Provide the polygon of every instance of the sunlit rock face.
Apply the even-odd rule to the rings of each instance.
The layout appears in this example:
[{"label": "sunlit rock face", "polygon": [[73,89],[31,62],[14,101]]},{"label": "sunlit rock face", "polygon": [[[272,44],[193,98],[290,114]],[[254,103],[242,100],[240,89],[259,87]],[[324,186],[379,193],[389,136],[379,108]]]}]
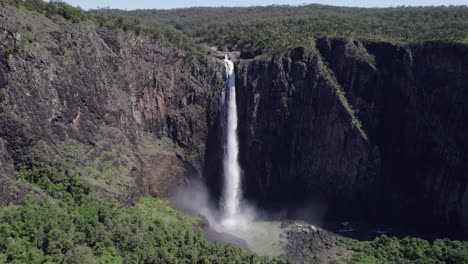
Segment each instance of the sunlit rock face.
[{"label": "sunlit rock face", "polygon": [[170,195],[175,187],[186,182],[184,178],[201,176],[208,131],[215,121],[218,107],[218,99],[224,83],[223,65],[216,59],[208,57],[195,58],[183,51],[154,39],[129,33],[118,32],[108,28],[97,28],[91,23],[75,23],[62,19],[50,19],[36,12],[4,7],[0,7],[0,111],[0,174],[1,204],[19,202],[24,195],[34,191],[22,182],[16,182],[15,166],[55,166],[67,162],[68,166],[80,167],[79,174],[88,179],[99,191],[117,197],[121,202],[130,203],[145,193],[160,196]]}]

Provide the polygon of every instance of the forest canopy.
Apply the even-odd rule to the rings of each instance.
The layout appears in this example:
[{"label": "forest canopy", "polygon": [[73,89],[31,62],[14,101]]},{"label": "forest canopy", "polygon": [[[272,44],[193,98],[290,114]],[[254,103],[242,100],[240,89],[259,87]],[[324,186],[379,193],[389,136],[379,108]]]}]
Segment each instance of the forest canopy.
[{"label": "forest canopy", "polygon": [[399,44],[410,44],[425,41],[443,41],[468,43],[468,6],[432,7],[361,8],[337,7],[313,4],[295,7],[291,6],[279,6],[236,8],[194,8],[167,10],[138,10],[134,11],[104,10],[99,11],[121,16],[138,18],[145,22],[168,25],[195,39],[200,43],[207,43],[211,45],[225,45],[232,50],[258,49],[264,51],[282,51],[291,47],[308,44],[315,37],[325,36],[330,37],[343,37],[362,40],[376,40],[387,41]]},{"label": "forest canopy", "polygon": [[238,51],[253,51],[273,53],[281,52],[293,47],[310,44],[315,37],[341,37],[359,40],[387,41],[397,44],[413,44],[426,41],[442,41],[468,44],[468,6],[417,7],[367,8],[338,7],[314,4],[298,6],[236,7],[222,7],[216,8],[202,7],[167,10],[142,10],[128,11],[108,9],[93,10],[88,12],[59,1],[45,2],[41,0],[5,0],[7,4],[40,12],[50,17],[57,16],[76,22],[91,21],[98,25],[148,35],[171,43],[184,50],[193,52],[198,49],[197,44],[206,44]]}]

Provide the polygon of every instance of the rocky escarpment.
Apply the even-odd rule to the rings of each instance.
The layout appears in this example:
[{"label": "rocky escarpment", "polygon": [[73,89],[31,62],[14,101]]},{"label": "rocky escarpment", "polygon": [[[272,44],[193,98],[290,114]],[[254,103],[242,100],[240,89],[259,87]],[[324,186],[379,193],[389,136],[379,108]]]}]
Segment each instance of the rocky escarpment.
[{"label": "rocky escarpment", "polygon": [[267,206],[280,207],[290,204],[303,203],[302,215],[311,216],[325,206],[328,217],[336,219],[362,219],[370,221],[419,225],[459,227],[468,223],[467,165],[468,95],[468,46],[459,44],[429,43],[405,47],[379,42],[360,42],[341,39],[325,39],[318,39],[314,47],[294,49],[283,55],[272,58],[261,57],[239,62],[237,83],[239,112],[240,158],[244,172],[247,197]]},{"label": "rocky escarpment", "polygon": [[[365,221],[401,223],[410,222],[442,227],[466,225],[468,217],[467,179],[468,121],[467,101],[468,49],[464,44],[428,43],[406,47],[380,42],[361,42],[338,39],[319,39],[309,47],[296,48],[277,56],[249,54],[237,62],[237,98],[239,122],[240,155],[246,198],[265,208],[292,208],[290,215],[303,218],[359,219]],[[66,166],[69,171],[83,176],[99,190],[127,202],[143,194],[167,195],[188,176],[203,176],[214,196],[219,198],[222,184],[220,146],[217,121],[219,95],[223,85],[224,66],[213,56],[194,56],[155,39],[96,26],[88,22],[75,23],[56,17],[52,19],[30,11],[1,7],[0,12],[0,165],[0,203],[5,204],[19,201],[27,193],[42,195],[40,190],[18,179],[18,171],[39,166]]]},{"label": "rocky escarpment", "polygon": [[[401,218],[402,214],[413,220],[421,223],[442,222],[454,225],[467,224],[468,200],[467,188],[468,144],[467,130],[468,110],[466,103],[468,96],[466,81],[468,77],[468,47],[464,45],[443,43],[426,43],[405,48],[382,43],[365,43],[361,45],[374,59],[367,63],[356,56],[352,60],[348,54],[355,54],[360,46],[344,41],[328,41],[324,40],[319,45],[337,76],[349,99],[358,111],[359,115],[380,151],[382,158],[382,172],[386,193],[383,198],[386,210],[392,218]],[[373,63],[374,68],[368,67]]]},{"label": "rocky escarpment", "polygon": [[148,193],[169,195],[173,188],[184,181],[184,177],[200,175],[204,154],[204,149],[208,128],[212,126],[219,93],[223,85],[222,64],[213,59],[191,56],[182,51],[154,39],[129,33],[120,32],[107,28],[98,28],[89,22],[76,23],[57,17],[50,19],[40,14],[14,8],[2,7],[0,11],[0,145],[2,204],[19,201],[23,195],[34,192],[34,188],[18,180],[17,170],[46,166],[64,166],[88,179],[97,189],[117,197],[123,201],[130,201],[142,194]]},{"label": "rocky escarpment", "polygon": [[347,100],[339,84],[317,50],[312,47],[294,49],[283,55],[272,59],[268,58],[249,61],[239,63],[237,87],[239,91],[238,103],[239,107],[241,153],[240,158],[247,186],[246,197],[258,197],[261,203],[265,203],[274,207],[288,207],[291,203],[298,208],[305,207],[301,211],[302,216],[310,217],[324,212],[327,206],[347,215],[353,215],[357,204],[361,204],[361,211],[373,211],[374,203],[362,203],[375,195],[375,187],[379,182],[379,153],[368,137]]}]

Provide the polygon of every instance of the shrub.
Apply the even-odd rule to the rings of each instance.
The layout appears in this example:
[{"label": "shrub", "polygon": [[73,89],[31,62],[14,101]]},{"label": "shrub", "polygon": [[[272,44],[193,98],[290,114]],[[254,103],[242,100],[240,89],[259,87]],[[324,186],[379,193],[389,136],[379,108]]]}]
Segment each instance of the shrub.
[{"label": "shrub", "polygon": [[226,263],[230,262],[241,263],[251,262],[256,263],[276,263],[281,261],[256,257],[245,251],[230,245],[213,244],[205,240],[194,228],[201,220],[184,214],[170,207],[168,203],[159,199],[147,197],[128,207],[123,207],[111,198],[98,198],[84,182],[76,176],[67,174],[67,169],[51,167],[33,168],[26,169],[22,167],[19,172],[21,179],[29,181],[42,189],[53,198],[28,197],[21,205],[0,207],[0,261],[11,263],[43,263],[48,261],[58,263]]},{"label": "shrub", "polygon": [[55,1],[45,2],[41,0],[6,0],[6,3],[13,6],[24,8],[44,14],[50,18],[58,16],[76,23],[86,21],[92,22],[101,27],[108,27],[126,32],[133,32],[138,35],[143,34],[153,38],[159,39],[173,44],[177,47],[191,53],[195,53],[197,50],[195,42],[189,37],[166,26],[160,24],[148,23],[142,23],[138,18],[125,18],[109,14],[94,12],[87,12],[79,8],[71,6],[63,2]]},{"label": "shrub", "polygon": [[423,264],[436,263],[468,263],[468,242],[452,241],[446,239],[442,240],[440,239],[435,240],[432,244],[425,240],[419,238],[409,237],[401,239],[384,235],[369,242],[355,242],[350,249],[356,252],[352,257],[352,261],[356,263],[419,263]]}]

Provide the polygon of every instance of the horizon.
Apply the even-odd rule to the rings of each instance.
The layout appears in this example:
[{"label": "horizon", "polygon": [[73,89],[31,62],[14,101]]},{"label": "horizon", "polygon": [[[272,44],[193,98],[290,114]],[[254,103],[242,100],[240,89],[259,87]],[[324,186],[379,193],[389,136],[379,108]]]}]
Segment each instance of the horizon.
[{"label": "horizon", "polygon": [[152,9],[165,10],[189,8],[204,7],[253,7],[279,5],[290,6],[300,6],[314,4],[342,7],[373,8],[389,8],[401,6],[413,7],[430,6],[468,6],[468,0],[454,0],[450,1],[436,0],[422,1],[424,0],[390,0],[383,3],[380,1],[366,1],[360,0],[356,1],[336,0],[321,0],[306,2],[303,0],[285,0],[281,1],[273,0],[264,1],[254,0],[241,0],[225,1],[203,0],[188,0],[190,1],[175,0],[168,2],[146,0],[130,3],[126,1],[122,0],[113,1],[109,0],[100,0],[96,1],[90,0],[65,0],[63,1],[73,6],[77,6],[85,10],[104,8],[127,10]]}]

